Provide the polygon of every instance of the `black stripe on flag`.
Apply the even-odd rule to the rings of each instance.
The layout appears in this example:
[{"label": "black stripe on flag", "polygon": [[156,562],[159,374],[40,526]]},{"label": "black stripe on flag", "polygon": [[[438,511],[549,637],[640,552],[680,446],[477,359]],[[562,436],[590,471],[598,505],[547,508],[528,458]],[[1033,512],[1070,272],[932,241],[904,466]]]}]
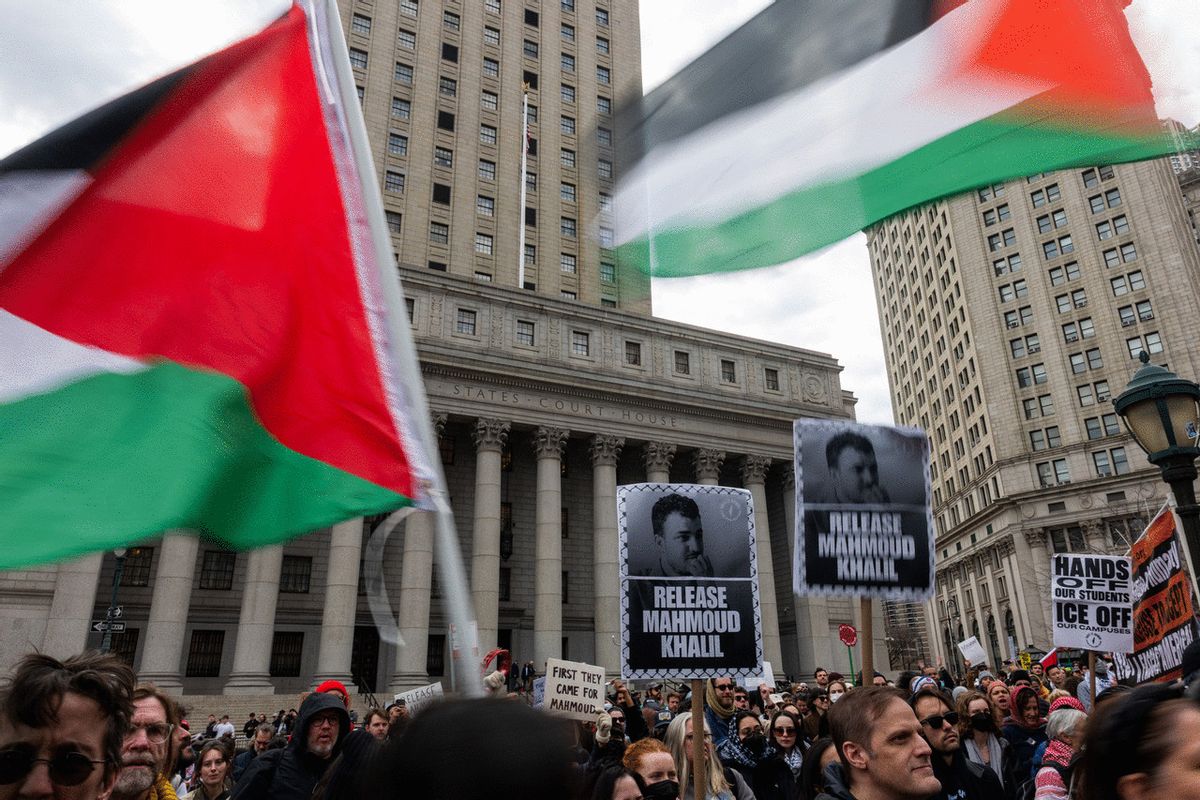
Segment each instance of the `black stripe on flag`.
[{"label": "black stripe on flag", "polygon": [[619,121],[619,162],[626,171],[650,149],[685,136],[721,118],[791,92],[846,69],[923,31],[932,21],[934,0],[777,0],[645,97],[624,104]]},{"label": "black stripe on flag", "polygon": [[134,91],[119,97],[75,119],[0,160],[0,175],[23,170],[91,170],[116,148],[117,144],[127,135],[185,78],[192,73],[197,65],[191,65],[156,80]]}]

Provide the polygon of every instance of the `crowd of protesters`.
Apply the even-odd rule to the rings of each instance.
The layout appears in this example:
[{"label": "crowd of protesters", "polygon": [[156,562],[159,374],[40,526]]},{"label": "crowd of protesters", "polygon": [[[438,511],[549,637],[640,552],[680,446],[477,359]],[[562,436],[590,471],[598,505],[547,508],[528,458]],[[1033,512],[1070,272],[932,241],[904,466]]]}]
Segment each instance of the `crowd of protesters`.
[{"label": "crowd of protesters", "polygon": [[[440,701],[411,717],[402,703],[368,711],[359,724],[351,721],[349,692],[335,680],[321,685],[272,721],[254,714],[240,728],[246,747],[237,753],[235,728],[226,716],[193,735],[177,700],[150,684],[138,684],[130,668],[114,656],[89,653],[62,661],[39,654],[24,657],[0,692],[0,797],[138,800],[278,800],[401,797],[432,799],[697,800],[690,692],[653,683],[640,693],[612,680],[603,711],[590,723],[571,722],[528,707],[521,697]],[[1149,800],[1153,798],[1200,800],[1200,704],[1184,683],[1116,686],[1103,659],[1098,659],[1093,703],[1089,674],[1073,678],[1061,670],[971,670],[957,682],[945,669],[901,674],[893,684],[877,673],[869,686],[855,687],[842,676],[819,668],[811,681],[747,689],[725,676],[704,681],[704,800]],[[1185,675],[1200,669],[1199,645],[1185,653]]]}]

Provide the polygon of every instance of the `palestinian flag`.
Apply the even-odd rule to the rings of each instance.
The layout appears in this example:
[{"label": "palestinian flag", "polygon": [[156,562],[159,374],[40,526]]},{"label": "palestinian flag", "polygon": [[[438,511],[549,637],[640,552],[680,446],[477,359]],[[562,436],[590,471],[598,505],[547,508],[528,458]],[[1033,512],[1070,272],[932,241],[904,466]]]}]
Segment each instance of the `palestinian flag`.
[{"label": "palestinian flag", "polygon": [[1058,657],[1057,648],[1053,648],[1038,660],[1041,666],[1046,670],[1058,665]]},{"label": "palestinian flag", "polygon": [[0,161],[0,507],[0,570],[129,544],[168,529],[189,527],[238,549],[272,543],[358,515],[385,512],[420,500],[422,481],[432,477],[418,424],[428,425],[417,371],[405,320],[392,318],[401,303],[394,268],[380,258],[367,191],[353,154],[345,88],[349,65],[340,73],[321,20],[297,6],[262,32],[98,109]]},{"label": "palestinian flag", "polygon": [[1156,118],[1149,75],[1130,36],[1123,9],[1129,0],[977,0],[935,3],[930,0],[779,0],[644,98],[623,120],[622,179],[615,194],[617,249],[621,262],[659,276],[680,276],[774,265],[819,249],[906,208],[992,182],[1065,167],[1142,160],[1173,150]]}]

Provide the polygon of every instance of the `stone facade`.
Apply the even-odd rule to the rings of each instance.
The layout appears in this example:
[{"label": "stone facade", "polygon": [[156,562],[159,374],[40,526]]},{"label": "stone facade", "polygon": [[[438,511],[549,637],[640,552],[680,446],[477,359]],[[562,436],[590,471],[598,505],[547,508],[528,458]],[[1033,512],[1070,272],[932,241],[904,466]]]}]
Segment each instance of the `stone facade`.
[{"label": "stone facade", "polygon": [[1165,486],[1121,425],[1110,402],[1131,377],[1141,348],[1182,376],[1200,377],[1195,308],[1200,300],[1200,262],[1176,178],[1166,159],[1137,164],[1057,171],[1008,182],[931,204],[874,226],[868,238],[896,419],[930,433],[937,542],[937,595],[925,610],[937,658],[958,663],[955,643],[975,633],[993,660],[1009,656],[1010,646],[1050,648],[1047,591],[1050,553],[1064,551],[1123,552],[1165,500]]}]

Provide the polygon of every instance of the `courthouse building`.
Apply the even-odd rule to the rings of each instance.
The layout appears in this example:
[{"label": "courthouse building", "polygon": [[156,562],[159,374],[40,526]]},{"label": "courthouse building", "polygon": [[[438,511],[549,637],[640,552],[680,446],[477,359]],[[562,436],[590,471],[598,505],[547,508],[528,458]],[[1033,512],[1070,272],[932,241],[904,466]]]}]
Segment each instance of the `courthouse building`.
[{"label": "courthouse building", "polygon": [[[777,673],[848,668],[835,635],[839,623],[857,621],[847,599],[796,601],[791,593],[792,420],[800,415],[852,419],[855,398],[839,384],[840,367],[831,356],[653,318],[647,278],[619,272],[607,249],[616,163],[612,110],[619,97],[641,91],[638,5],[632,0],[347,0],[342,15],[439,442],[483,649],[507,646],[519,662],[564,656],[617,669],[618,606],[615,486],[642,481],[718,483],[751,489],[755,505],[765,651]],[[449,628],[428,514],[415,514],[400,525],[386,547],[383,568],[389,598],[407,647],[381,643],[362,584],[364,545],[384,520],[352,520],[278,547],[236,554],[184,531],[128,551],[117,591],[126,627],[112,643],[144,676],[186,696],[291,693],[331,676],[375,694],[449,678]],[[108,608],[116,559],[108,552],[67,564],[0,575],[0,668],[33,647],[61,656],[100,643],[91,626]],[[523,112],[527,104],[529,154],[522,178]],[[881,636],[875,663],[887,657]]]},{"label": "courthouse building", "polygon": [[895,415],[898,423],[920,426],[930,434],[937,549],[936,597],[926,607],[926,620],[936,657],[959,664],[957,643],[974,634],[995,664],[1016,648],[1050,649],[1049,564],[1056,552],[1123,553],[1166,499],[1166,486],[1119,421],[1111,401],[1130,380],[1142,351],[1185,378],[1199,379],[1200,259],[1180,184],[1167,158],[1136,164],[1063,170],[1001,183],[916,209],[872,227],[868,239]]}]

